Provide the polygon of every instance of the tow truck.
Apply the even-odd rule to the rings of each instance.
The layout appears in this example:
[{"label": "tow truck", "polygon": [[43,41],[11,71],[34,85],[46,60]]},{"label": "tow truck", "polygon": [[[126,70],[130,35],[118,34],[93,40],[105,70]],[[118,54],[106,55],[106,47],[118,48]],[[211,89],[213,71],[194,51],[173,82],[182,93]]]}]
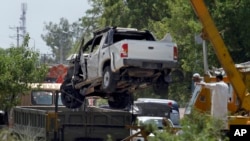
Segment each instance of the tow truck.
[{"label": "tow truck", "polygon": [[[228,107],[230,114],[228,117],[228,128],[230,132],[230,125],[250,125],[250,106],[249,83],[249,66],[243,65],[236,65],[233,61],[225,44],[218,30],[215,25],[211,16],[209,13],[207,8],[203,0],[190,0],[192,7],[203,27],[202,34],[202,39],[210,41],[213,47],[215,53],[222,67],[225,72],[226,76],[224,79],[224,81],[230,84],[232,89],[231,94],[232,94],[230,102],[228,103]],[[193,106],[198,109],[202,111],[209,111],[211,102],[210,97],[210,91],[205,88],[200,88],[200,90],[194,92],[191,100],[189,106]],[[215,78],[205,73],[204,78],[204,82],[215,82]]]}]

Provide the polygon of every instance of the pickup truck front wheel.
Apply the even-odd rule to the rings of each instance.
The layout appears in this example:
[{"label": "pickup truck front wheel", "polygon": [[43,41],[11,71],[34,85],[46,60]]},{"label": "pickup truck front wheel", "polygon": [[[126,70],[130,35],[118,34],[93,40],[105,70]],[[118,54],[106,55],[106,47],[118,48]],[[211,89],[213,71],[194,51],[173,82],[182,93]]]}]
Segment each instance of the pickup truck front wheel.
[{"label": "pickup truck front wheel", "polygon": [[114,92],[116,88],[116,84],[117,82],[114,78],[114,74],[111,70],[110,66],[106,66],[103,72],[102,87],[102,89],[106,92],[110,93]]},{"label": "pickup truck front wheel", "polygon": [[78,90],[74,89],[72,85],[71,86],[71,82],[69,79],[68,81],[64,81],[62,85],[61,86],[60,91],[61,89],[61,98],[63,105],[70,109],[73,109],[81,107],[82,104],[85,98],[85,97],[80,94]]}]

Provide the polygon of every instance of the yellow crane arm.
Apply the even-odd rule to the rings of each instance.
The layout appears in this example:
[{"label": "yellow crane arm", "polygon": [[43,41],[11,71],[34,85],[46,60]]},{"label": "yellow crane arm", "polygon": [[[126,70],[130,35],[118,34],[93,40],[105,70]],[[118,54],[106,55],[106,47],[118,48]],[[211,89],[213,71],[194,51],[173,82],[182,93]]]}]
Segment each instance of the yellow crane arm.
[{"label": "yellow crane arm", "polygon": [[216,27],[204,3],[204,0],[190,0],[192,6],[203,27],[203,33],[206,38],[211,42],[216,55],[227,75],[229,79],[229,80],[233,87],[235,92],[237,95],[240,101],[240,105],[239,109],[243,108],[244,109],[249,111],[250,109],[250,97],[247,93],[246,85],[242,79],[241,75],[235,66],[235,65],[225,45],[223,40]]}]

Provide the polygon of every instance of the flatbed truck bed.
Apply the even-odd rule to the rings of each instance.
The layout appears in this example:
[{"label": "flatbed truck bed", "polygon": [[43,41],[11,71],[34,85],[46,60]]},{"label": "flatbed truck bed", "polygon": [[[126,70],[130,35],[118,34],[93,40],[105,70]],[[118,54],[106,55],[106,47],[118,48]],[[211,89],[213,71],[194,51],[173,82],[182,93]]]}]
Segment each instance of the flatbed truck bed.
[{"label": "flatbed truck bed", "polygon": [[119,141],[126,137],[130,135],[130,130],[125,127],[128,125],[132,125],[133,120],[135,119],[134,115],[127,111],[106,109],[102,108],[92,107],[88,107],[83,111],[74,111],[65,107],[58,107],[55,111],[55,107],[47,106],[18,106],[13,109],[13,127],[12,125],[13,132],[19,135],[27,135],[31,136],[36,137],[37,140],[55,141],[105,141],[109,139],[109,138],[113,141]]}]

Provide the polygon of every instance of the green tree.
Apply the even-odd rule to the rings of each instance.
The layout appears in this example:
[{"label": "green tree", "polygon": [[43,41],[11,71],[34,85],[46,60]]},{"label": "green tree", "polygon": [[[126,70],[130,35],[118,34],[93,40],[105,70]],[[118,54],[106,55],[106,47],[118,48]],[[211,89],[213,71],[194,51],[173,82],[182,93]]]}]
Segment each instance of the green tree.
[{"label": "green tree", "polygon": [[190,115],[186,115],[182,120],[181,118],[181,130],[180,128],[178,135],[171,133],[171,128],[167,128],[167,127],[161,132],[160,132],[155,129],[153,133],[156,135],[152,138],[147,137],[149,141],[217,141],[219,140],[224,141],[228,141],[229,139],[228,137],[224,136],[220,130],[221,130],[223,126],[221,121],[213,118],[206,113],[201,113],[198,111],[193,109]]},{"label": "green tree", "polygon": [[5,49],[0,49],[0,68],[1,66],[0,73],[0,88],[1,86],[0,95],[0,106],[2,110],[9,111],[11,107],[17,105],[20,99],[20,97],[19,96],[29,89],[29,85],[28,84],[32,82],[41,82],[43,81],[47,71],[46,66],[38,66],[39,54],[31,49],[27,47],[29,38],[29,36],[27,36],[24,41],[23,45],[19,47],[14,47],[14,46],[4,50]]},{"label": "green tree", "polygon": [[47,30],[47,33],[41,35],[42,38],[51,49],[53,54],[55,55],[55,62],[58,63],[64,63],[64,62],[69,54],[70,51],[73,45],[74,39],[75,38],[79,36],[79,33],[75,32],[76,28],[76,24],[73,25],[74,29],[75,30],[73,30],[72,26],[68,21],[67,19],[61,18],[59,24],[55,24],[51,22],[50,22],[47,24],[45,24],[45,30]]},{"label": "green tree", "polygon": [[209,5],[210,12],[213,17],[217,27],[223,38],[225,43],[228,48],[231,55],[235,63],[239,63],[249,61],[250,57],[250,53],[249,55],[250,50],[248,41],[250,36],[249,31],[250,33],[250,27],[248,26],[249,20],[248,16],[250,13],[250,8],[249,10],[250,2],[247,0],[234,1],[226,0],[219,0]]},{"label": "green tree", "polygon": [[128,27],[130,22],[128,15],[129,10],[126,3],[122,0],[104,0],[102,5],[104,10],[103,11],[102,15],[100,17],[100,22],[101,26],[113,26]]},{"label": "green tree", "polygon": [[82,35],[86,38],[90,38],[92,35],[93,30],[95,30],[102,27],[100,23],[100,17],[103,13],[104,9],[103,4],[104,0],[88,0],[89,4],[93,7],[92,8],[87,10],[84,16],[80,19],[81,25],[82,28],[83,26],[84,35]]}]

